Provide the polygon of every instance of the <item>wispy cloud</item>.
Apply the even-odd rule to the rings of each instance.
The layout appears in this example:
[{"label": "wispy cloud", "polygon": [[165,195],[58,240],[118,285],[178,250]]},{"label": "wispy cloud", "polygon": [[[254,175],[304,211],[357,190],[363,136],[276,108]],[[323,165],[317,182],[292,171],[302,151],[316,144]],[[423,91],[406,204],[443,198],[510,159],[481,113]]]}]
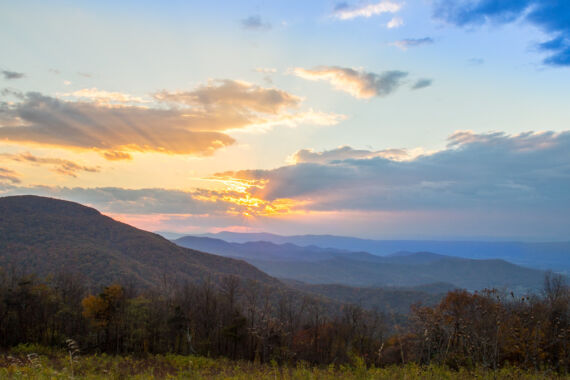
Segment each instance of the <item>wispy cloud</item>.
[{"label": "wispy cloud", "polygon": [[11,80],[20,79],[25,77],[25,74],[23,73],[6,70],[2,70],[1,73],[6,80]]},{"label": "wispy cloud", "polygon": [[0,154],[0,159],[8,159],[13,161],[30,163],[34,165],[44,165],[51,166],[53,171],[60,174],[72,177],[77,177],[78,172],[86,172],[95,173],[100,171],[100,168],[96,166],[87,166],[68,160],[58,158],[46,157],[37,157],[28,152],[24,153],[18,154]]},{"label": "wispy cloud", "polygon": [[296,164],[305,163],[332,164],[330,163],[339,162],[347,160],[360,159],[368,159],[376,157],[380,157],[398,161],[413,159],[414,156],[405,149],[390,149],[375,151],[356,149],[349,146],[343,146],[335,149],[317,152],[312,149],[302,149],[294,153],[289,161]]},{"label": "wispy cloud", "polygon": [[428,87],[432,85],[433,81],[432,79],[421,78],[416,81],[411,88],[414,90],[422,89]]},{"label": "wispy cloud", "polygon": [[272,28],[271,24],[263,20],[262,20],[261,16],[257,15],[253,15],[241,20],[241,27],[247,30],[268,30]]},{"label": "wispy cloud", "polygon": [[402,18],[398,17],[393,17],[386,25],[388,29],[398,28],[399,27],[405,24]]},{"label": "wispy cloud", "polygon": [[68,93],[64,93],[58,94],[59,97],[68,98],[73,98],[79,100],[87,101],[102,105],[123,104],[139,104],[150,103],[152,99],[145,99],[141,97],[137,97],[126,93],[116,92],[112,92],[96,89],[98,88],[87,88]]},{"label": "wispy cloud", "polygon": [[423,38],[418,38],[416,39],[412,38],[399,40],[392,43],[392,45],[393,45],[403,50],[407,50],[409,48],[416,47],[433,44],[434,40],[430,37],[425,37]]},{"label": "wispy cloud", "polygon": [[320,66],[313,69],[295,68],[292,72],[301,78],[314,81],[324,80],[329,82],[337,89],[348,93],[357,98],[370,98],[376,96],[385,96],[391,94],[401,85],[401,81],[409,74],[407,72],[399,71],[386,71],[379,74],[354,69],[335,66]]},{"label": "wispy cloud", "polygon": [[117,151],[105,151],[103,154],[104,158],[110,161],[130,160],[133,158],[132,157],[129,153]]},{"label": "wispy cloud", "polygon": [[254,69],[255,72],[267,74],[272,74],[277,72],[277,69],[273,68],[270,68],[258,67]]},{"label": "wispy cloud", "polygon": [[402,4],[400,3],[385,0],[377,3],[364,4],[355,6],[352,6],[347,3],[341,3],[337,4],[333,12],[333,17],[342,20],[350,20],[361,17],[368,18],[386,13],[396,13],[402,8]]},{"label": "wispy cloud", "polygon": [[15,172],[9,169],[4,168],[0,167],[0,184],[3,183],[7,183],[16,184],[20,182],[19,175]]},{"label": "wispy cloud", "polygon": [[485,63],[484,59],[480,58],[472,58],[467,61],[469,65],[475,66],[479,66],[484,64]]}]

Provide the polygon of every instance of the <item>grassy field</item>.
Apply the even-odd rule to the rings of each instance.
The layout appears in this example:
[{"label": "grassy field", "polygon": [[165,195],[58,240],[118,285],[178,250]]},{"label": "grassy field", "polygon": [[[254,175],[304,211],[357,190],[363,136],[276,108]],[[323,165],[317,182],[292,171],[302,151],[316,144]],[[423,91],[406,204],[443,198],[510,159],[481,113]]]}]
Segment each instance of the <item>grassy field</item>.
[{"label": "grassy field", "polygon": [[93,355],[77,355],[73,358],[66,352],[31,346],[23,346],[9,352],[0,354],[0,379],[170,379],[332,379],[499,379],[570,379],[570,376],[563,376],[547,372],[530,372],[515,368],[505,368],[495,371],[481,368],[469,370],[463,369],[456,371],[444,367],[434,366],[423,367],[412,364],[382,368],[366,368],[357,358],[353,366],[330,366],[325,368],[315,367],[302,363],[292,367],[273,364],[257,364],[249,362],[191,356],[169,355],[157,355],[140,358],[125,356]]}]

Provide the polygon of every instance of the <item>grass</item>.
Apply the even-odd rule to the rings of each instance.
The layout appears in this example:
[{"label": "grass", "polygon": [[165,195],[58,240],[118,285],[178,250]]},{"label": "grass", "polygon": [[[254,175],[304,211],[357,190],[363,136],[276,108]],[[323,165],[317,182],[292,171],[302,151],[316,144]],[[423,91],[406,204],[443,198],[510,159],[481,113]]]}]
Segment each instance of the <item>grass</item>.
[{"label": "grass", "polygon": [[0,354],[0,379],[126,379],[256,379],[388,379],[392,380],[441,379],[570,379],[570,377],[547,372],[531,372],[516,368],[504,368],[496,371],[480,368],[471,370],[463,369],[456,371],[440,366],[420,366],[412,364],[382,368],[366,368],[358,359],[354,366],[340,366],[318,367],[311,366],[306,363],[300,363],[295,366],[280,366],[275,363],[265,364],[258,364],[242,361],[233,361],[222,358],[215,359],[195,356],[165,355],[153,355],[143,358],[137,358],[129,356],[87,355],[71,359],[68,352],[58,351],[32,346],[20,346],[8,353]]}]

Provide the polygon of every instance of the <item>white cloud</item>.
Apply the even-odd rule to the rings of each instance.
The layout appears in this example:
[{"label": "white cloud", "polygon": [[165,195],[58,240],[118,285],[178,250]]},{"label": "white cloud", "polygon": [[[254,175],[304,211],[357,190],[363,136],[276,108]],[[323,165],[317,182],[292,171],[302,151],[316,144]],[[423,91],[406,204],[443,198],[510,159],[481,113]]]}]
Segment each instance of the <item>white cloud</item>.
[{"label": "white cloud", "polygon": [[400,26],[404,25],[403,19],[399,17],[394,17],[386,24],[387,28],[391,29],[400,27]]},{"label": "white cloud", "polygon": [[385,0],[377,3],[370,4],[366,4],[359,6],[349,6],[345,3],[338,5],[333,14],[334,17],[341,20],[349,20],[361,17],[368,18],[386,13],[397,13],[402,7],[403,4]]}]

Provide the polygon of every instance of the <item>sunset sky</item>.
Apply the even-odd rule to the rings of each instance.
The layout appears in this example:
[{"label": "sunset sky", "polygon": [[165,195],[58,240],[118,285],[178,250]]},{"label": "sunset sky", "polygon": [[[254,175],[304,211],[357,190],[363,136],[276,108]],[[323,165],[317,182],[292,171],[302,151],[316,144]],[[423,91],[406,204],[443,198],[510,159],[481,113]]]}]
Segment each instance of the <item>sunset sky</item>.
[{"label": "sunset sky", "polygon": [[305,1],[10,1],[0,1],[0,195],[36,194],[82,202],[115,218],[147,230],[198,233],[226,230],[291,234],[324,233],[374,238],[570,240],[570,1],[507,0]]}]

